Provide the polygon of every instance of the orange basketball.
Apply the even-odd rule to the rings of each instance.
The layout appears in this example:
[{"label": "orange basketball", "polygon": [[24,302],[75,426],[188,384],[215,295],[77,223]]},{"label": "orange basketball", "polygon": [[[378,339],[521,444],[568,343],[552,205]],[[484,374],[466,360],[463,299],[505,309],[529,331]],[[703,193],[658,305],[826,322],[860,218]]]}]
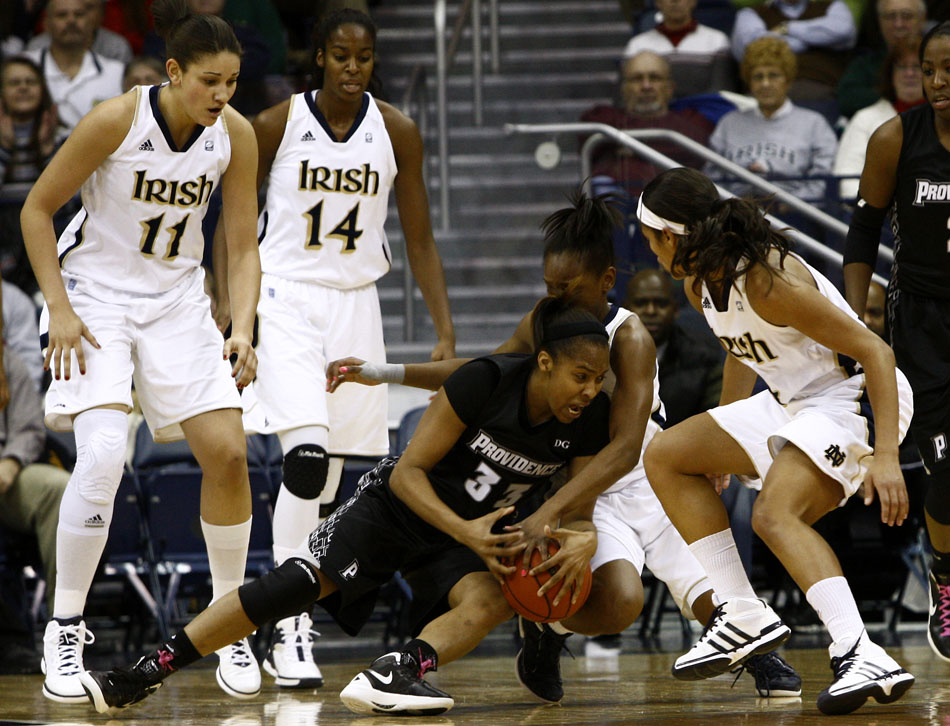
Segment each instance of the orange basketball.
[{"label": "orange basketball", "polygon": [[[571,603],[571,597],[566,593],[555,608],[553,603],[564,584],[562,583],[545,593],[544,597],[538,597],[537,592],[556,570],[544,571],[534,576],[529,575],[527,570],[521,568],[521,556],[516,559],[517,565],[515,572],[508,576],[501,586],[508,602],[515,611],[526,619],[540,623],[555,622],[573,615],[585,602],[590,592],[592,581],[592,572],[588,564],[579,596],[575,602]],[[541,562],[541,554],[536,549],[531,556],[531,570]],[[554,541],[550,541],[548,546],[551,556],[558,551],[559,545]]]}]

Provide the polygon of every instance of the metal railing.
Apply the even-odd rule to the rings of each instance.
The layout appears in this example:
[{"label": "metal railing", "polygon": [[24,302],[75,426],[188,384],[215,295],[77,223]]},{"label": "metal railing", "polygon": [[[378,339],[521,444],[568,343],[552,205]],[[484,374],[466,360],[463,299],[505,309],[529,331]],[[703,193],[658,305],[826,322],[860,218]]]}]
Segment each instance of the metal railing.
[{"label": "metal railing", "polygon": [[[680,133],[663,129],[619,130],[603,123],[578,122],[555,124],[505,124],[505,133],[538,134],[550,135],[559,133],[592,134],[583,144],[581,150],[581,175],[589,188],[592,148],[606,140],[628,147],[645,159],[665,169],[683,166],[645,143],[640,139],[663,140],[673,142],[775,198],[826,229],[843,237],[847,235],[848,225],[752,172],[728,160],[699,143]],[[794,228],[789,228],[786,234],[808,251],[838,265],[843,263],[842,254]],[[881,244],[878,251],[889,261],[893,261],[893,250]],[[788,226],[780,219],[768,213],[766,217],[774,225],[784,228]],[[720,185],[716,185],[722,197],[736,196]],[[888,280],[875,273],[873,279],[886,287]]]}]

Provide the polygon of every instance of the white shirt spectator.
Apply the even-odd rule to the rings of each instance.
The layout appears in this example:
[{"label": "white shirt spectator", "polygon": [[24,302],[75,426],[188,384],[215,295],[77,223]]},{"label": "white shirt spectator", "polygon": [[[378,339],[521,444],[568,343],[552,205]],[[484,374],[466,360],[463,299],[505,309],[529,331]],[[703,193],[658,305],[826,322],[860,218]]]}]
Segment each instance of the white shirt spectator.
[{"label": "white shirt spectator", "polygon": [[[97,55],[119,61],[124,65],[131,61],[134,55],[128,40],[120,34],[100,26],[97,30],[91,49]],[[27,51],[37,51],[49,48],[51,41],[49,34],[44,32],[35,36],[29,40],[26,47]]]},{"label": "white shirt spectator", "polygon": [[[832,169],[833,174],[838,175],[854,174],[858,178],[863,171],[866,155],[868,141],[875,130],[882,124],[898,114],[894,106],[887,98],[880,98],[877,102],[856,112],[845,128],[839,142]],[[859,178],[840,181],[839,192],[842,199],[856,199],[859,187]]]},{"label": "white shirt spectator", "polygon": [[62,72],[48,50],[44,49],[39,51],[29,51],[24,54],[37,62],[43,70],[45,79],[53,100],[57,105],[60,119],[67,128],[72,129],[84,115],[100,102],[121,94],[124,68],[123,64],[111,59],[102,57],[90,51],[86,51],[80,71],[72,78]]},{"label": "white shirt spectator", "polygon": [[39,392],[43,376],[43,355],[41,351],[37,317],[37,307],[26,293],[10,282],[2,281],[3,337],[7,347],[15,351],[26,366],[38,392]]},{"label": "white shirt spectator", "polygon": [[730,39],[723,31],[697,23],[695,29],[685,34],[675,46],[666,34],[655,28],[636,35],[629,40],[623,52],[623,58],[629,58],[643,51],[651,51],[666,58],[672,69],[676,97],[705,93],[711,93],[735,88],[735,72],[730,56]]}]

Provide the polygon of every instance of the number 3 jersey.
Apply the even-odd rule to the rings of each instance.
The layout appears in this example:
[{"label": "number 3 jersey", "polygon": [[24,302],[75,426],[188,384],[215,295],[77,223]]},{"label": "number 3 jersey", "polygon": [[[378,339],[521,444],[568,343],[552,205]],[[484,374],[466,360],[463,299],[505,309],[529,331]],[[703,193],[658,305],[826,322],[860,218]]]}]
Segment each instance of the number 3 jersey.
[{"label": "number 3 jersey", "polygon": [[285,129],[270,170],[266,201],[258,226],[262,271],[286,279],[316,283],[338,289],[353,289],[373,282],[390,270],[391,256],[383,225],[387,216],[389,195],[397,170],[392,144],[379,108],[369,92],[364,94],[361,108],[344,138],[338,141],[316,103],[317,92],[309,91],[291,97]]},{"label": "number 3 jersey", "polygon": [[534,426],[528,421],[525,400],[527,381],[534,367],[534,355],[500,354],[474,360],[464,365],[447,379],[443,387],[453,409],[467,427],[453,447],[429,472],[429,478],[438,496],[460,516],[466,519],[478,518],[498,508],[513,505],[532,491],[550,486],[552,477],[575,457],[594,455],[609,442],[609,398],[600,392],[574,421],[565,424],[553,417]]},{"label": "number 3 jersey", "polygon": [[210,127],[198,125],[181,150],[176,145],[158,105],[160,86],[135,88],[137,99],[133,120],[127,135],[116,150],[105,159],[81,187],[82,208],[61,235],[57,247],[62,270],[113,289],[144,294],[162,293],[170,289],[202,262],[204,243],[201,226],[211,195],[229,164],[231,153],[230,140],[223,116]]}]

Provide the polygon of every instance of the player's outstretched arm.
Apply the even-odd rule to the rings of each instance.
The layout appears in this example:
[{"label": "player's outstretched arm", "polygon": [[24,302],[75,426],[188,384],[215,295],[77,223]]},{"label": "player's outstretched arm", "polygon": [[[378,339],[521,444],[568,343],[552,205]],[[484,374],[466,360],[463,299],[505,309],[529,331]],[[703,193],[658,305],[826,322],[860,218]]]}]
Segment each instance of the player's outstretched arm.
[{"label": "player's outstretched arm", "polygon": [[231,314],[232,334],[226,342],[223,354],[227,358],[234,354],[238,355],[232,373],[239,388],[248,385],[256,374],[257,360],[251,344],[254,318],[260,290],[261,269],[256,234],[257,210],[257,145],[253,130],[245,118],[228,106],[225,110],[231,143],[231,158],[227,169],[222,178],[222,211],[227,249],[227,276]]},{"label": "player's outstretched arm", "polygon": [[332,361],[327,367],[327,391],[331,393],[346,381],[366,385],[377,385],[381,383],[394,383],[427,390],[437,391],[448,377],[470,359],[458,358],[415,364],[379,364],[352,357]]},{"label": "player's outstretched arm", "polygon": [[429,204],[423,177],[423,143],[416,124],[409,118],[390,105],[380,102],[379,106],[391,139],[398,170],[394,184],[398,212],[404,235],[408,262],[425,301],[439,340],[432,353],[432,361],[455,358],[455,333],[452,321],[441,259],[433,236],[429,214]]},{"label": "player's outstretched arm", "polygon": [[48,369],[52,366],[55,379],[71,377],[71,353],[75,352],[81,375],[85,370],[85,361],[81,342],[83,338],[98,348],[98,342],[71,307],[62,281],[52,217],[78,190],[103,161],[119,147],[131,127],[138,91],[131,92],[99,104],[79,122],[34,184],[21,210],[21,224],[26,249],[37,280],[49,310],[49,342],[43,366]]}]

